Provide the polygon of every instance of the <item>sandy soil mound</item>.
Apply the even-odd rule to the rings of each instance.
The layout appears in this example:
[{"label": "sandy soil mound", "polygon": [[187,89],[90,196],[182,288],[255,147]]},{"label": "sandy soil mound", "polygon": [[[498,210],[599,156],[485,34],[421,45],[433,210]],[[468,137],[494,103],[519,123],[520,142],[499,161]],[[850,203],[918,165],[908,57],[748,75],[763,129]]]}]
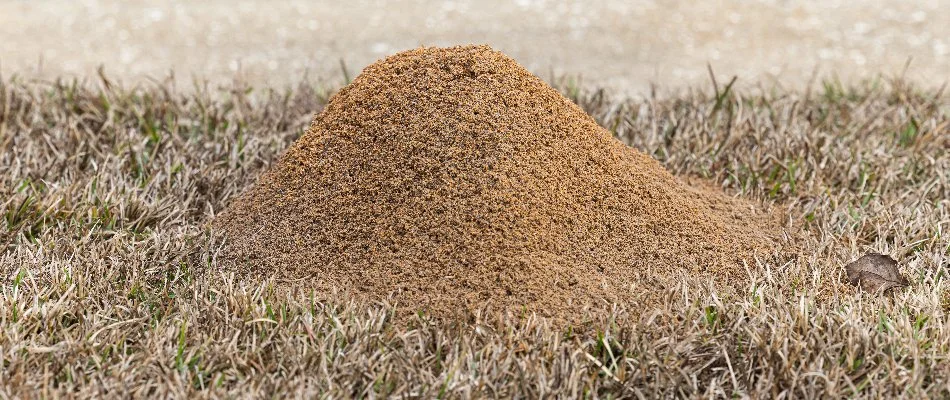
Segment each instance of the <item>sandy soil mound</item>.
[{"label": "sandy soil mound", "polygon": [[527,311],[570,320],[573,312],[584,306],[629,301],[662,285],[665,279],[691,274],[715,276],[722,282],[741,281],[746,274],[738,262],[769,251],[772,234],[748,204],[682,183],[651,158],[619,142],[578,107],[508,57],[483,45],[447,48],[425,48],[400,53],[372,65],[336,95],[303,135],[268,172],[213,223],[226,237],[225,257],[247,272],[282,276],[316,289],[347,288],[371,300],[392,296],[406,310],[422,309],[437,316],[457,316],[478,309]]}]

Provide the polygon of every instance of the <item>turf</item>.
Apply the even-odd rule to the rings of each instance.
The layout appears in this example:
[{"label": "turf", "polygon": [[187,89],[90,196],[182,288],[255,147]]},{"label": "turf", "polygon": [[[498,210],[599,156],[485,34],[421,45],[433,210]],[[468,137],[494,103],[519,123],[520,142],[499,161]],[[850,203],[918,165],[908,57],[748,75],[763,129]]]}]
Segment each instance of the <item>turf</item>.
[{"label": "turf", "polygon": [[[270,277],[240,281],[216,268],[217,247],[208,222],[260,174],[307,128],[313,113],[326,103],[328,91],[308,85],[286,90],[193,87],[179,88],[164,82],[126,89],[108,81],[38,83],[7,78],[0,83],[0,285],[0,397],[104,396],[253,397],[311,394],[339,397],[386,395],[437,397],[569,396],[574,397],[813,397],[950,396],[950,300],[944,283],[950,251],[946,230],[950,229],[950,108],[942,92],[916,89],[896,80],[878,80],[849,88],[830,81],[803,92],[768,88],[739,92],[724,84],[633,100],[612,99],[605,91],[562,85],[562,90],[616,136],[659,160],[667,169],[686,179],[703,180],[780,212],[805,230],[802,256],[784,265],[748,264],[750,283],[738,296],[724,296],[698,282],[688,281],[664,294],[669,301],[632,322],[621,303],[589,332],[554,326],[531,316],[498,320],[474,327],[439,323],[418,314],[408,328],[394,326],[392,304],[360,305],[345,300],[316,302],[310,294],[277,292]],[[846,287],[843,265],[870,250],[894,255],[912,286],[885,296],[856,292]]]}]

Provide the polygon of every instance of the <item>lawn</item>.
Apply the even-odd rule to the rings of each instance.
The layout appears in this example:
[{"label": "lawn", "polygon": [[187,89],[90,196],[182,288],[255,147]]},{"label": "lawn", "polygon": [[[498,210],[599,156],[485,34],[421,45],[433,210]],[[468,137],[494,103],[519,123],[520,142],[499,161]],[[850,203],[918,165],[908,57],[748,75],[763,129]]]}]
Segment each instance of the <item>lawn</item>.
[{"label": "lawn", "polygon": [[[600,323],[582,330],[526,316],[472,326],[416,316],[408,327],[393,323],[392,305],[316,301],[312,295],[276,291],[272,276],[241,280],[216,266],[217,244],[209,223],[301,134],[333,90],[308,83],[289,89],[193,86],[179,87],[163,81],[125,88],[104,78],[90,81],[30,82],[8,77],[0,81],[0,355],[0,397],[108,396],[193,397],[277,397],[321,394],[326,397],[732,397],[950,397],[950,298],[945,281],[950,255],[950,106],[943,92],[914,88],[897,79],[879,79],[849,86],[831,80],[799,92],[769,87],[736,89],[726,83],[626,100],[564,80],[558,86],[620,139],[647,153],[683,179],[704,180],[786,216],[786,225],[801,245],[800,255],[781,265],[749,263],[750,284],[731,296],[685,280],[663,306],[627,317],[637,305],[617,305],[613,314],[591,316]],[[859,292],[847,285],[843,266],[870,250],[892,255],[912,285],[883,295]]]}]

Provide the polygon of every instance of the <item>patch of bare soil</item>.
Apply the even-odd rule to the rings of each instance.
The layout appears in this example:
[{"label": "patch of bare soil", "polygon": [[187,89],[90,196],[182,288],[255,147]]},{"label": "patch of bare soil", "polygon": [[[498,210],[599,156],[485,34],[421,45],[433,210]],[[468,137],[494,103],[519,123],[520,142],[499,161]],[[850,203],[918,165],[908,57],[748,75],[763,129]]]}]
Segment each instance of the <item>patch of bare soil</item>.
[{"label": "patch of bare soil", "polygon": [[621,143],[573,103],[508,57],[484,45],[446,48],[422,48],[393,55],[370,66],[350,84],[334,96],[309,129],[255,185],[230,205],[213,223],[226,236],[225,258],[244,272],[280,276],[321,292],[343,287],[368,300],[395,299],[403,310],[424,310],[434,316],[466,318],[476,312],[528,312],[572,322],[580,308],[643,300],[662,290],[669,278],[711,277],[726,285],[742,282],[746,274],[740,262],[773,252],[780,233],[745,201],[730,198],[717,191],[689,186],[671,175],[657,161]]}]

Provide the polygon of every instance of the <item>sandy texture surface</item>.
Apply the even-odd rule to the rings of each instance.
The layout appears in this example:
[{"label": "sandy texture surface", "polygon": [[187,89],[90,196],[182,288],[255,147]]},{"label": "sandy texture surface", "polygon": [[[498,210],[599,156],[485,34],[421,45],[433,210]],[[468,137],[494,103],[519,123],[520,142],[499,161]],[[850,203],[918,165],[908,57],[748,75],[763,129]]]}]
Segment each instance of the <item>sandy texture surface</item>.
[{"label": "sandy texture surface", "polygon": [[605,85],[629,93],[643,93],[652,81],[669,88],[707,83],[707,61],[721,75],[738,74],[743,82],[776,82],[792,87],[805,84],[814,73],[837,74],[846,81],[880,74],[898,74],[912,57],[908,78],[928,86],[943,84],[950,65],[950,0],[915,1],[885,0],[872,2],[828,0],[778,1],[543,1],[539,0],[419,1],[284,1],[278,2],[221,0],[149,2],[106,0],[0,1],[0,67],[4,73],[46,78],[64,75],[90,75],[100,63],[110,75],[131,83],[149,76],[163,76],[173,69],[179,78],[204,77],[227,82],[238,76],[255,84],[281,85],[293,83],[309,72],[310,79],[340,78],[340,59],[344,59],[353,76],[366,65],[386,55],[417,46],[486,43],[506,53],[546,79],[552,72],[582,75],[583,83]]},{"label": "sandy texture surface", "polygon": [[652,305],[659,290],[687,276],[714,280],[728,287],[744,285],[747,275],[741,262],[769,256],[782,233],[748,202],[684,185],[654,159],[621,143],[583,110],[508,57],[484,45],[404,51],[370,66],[349,85],[339,91],[302,137],[258,181],[214,221],[229,243],[222,255],[252,277],[277,275],[280,279],[299,283],[306,292],[331,293],[336,289],[351,288],[359,297],[376,302],[392,297],[410,317],[422,309],[428,315],[467,319],[476,315],[506,315],[525,311],[577,324],[585,308],[617,303]]}]

